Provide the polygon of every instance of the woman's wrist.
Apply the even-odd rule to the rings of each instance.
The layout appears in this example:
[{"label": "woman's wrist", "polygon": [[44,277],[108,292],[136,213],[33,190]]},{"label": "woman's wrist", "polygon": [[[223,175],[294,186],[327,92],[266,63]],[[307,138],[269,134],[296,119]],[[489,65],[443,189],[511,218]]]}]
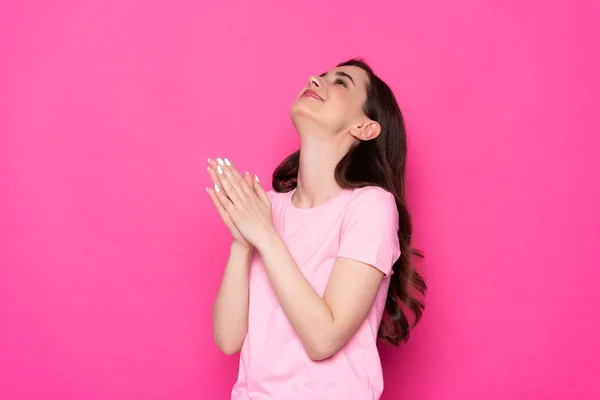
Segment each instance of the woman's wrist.
[{"label": "woman's wrist", "polygon": [[252,245],[242,243],[236,240],[233,240],[230,246],[230,253],[235,253],[249,255],[252,251]]},{"label": "woman's wrist", "polygon": [[276,229],[272,229],[266,234],[264,236],[260,242],[256,243],[256,248],[261,255],[275,248],[279,245],[283,243],[282,239],[279,233]]}]

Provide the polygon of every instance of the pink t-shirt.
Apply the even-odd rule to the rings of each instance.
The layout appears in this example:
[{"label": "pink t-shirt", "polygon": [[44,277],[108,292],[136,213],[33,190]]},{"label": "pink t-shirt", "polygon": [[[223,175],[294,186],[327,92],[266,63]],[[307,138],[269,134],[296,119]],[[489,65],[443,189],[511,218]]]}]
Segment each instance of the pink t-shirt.
[{"label": "pink t-shirt", "polygon": [[296,208],[291,202],[293,191],[281,194],[273,191],[268,192],[272,205],[273,222],[303,274],[321,297],[324,292],[336,257],[351,258],[376,267],[386,275],[368,315],[355,334],[336,354],[326,360],[314,361],[310,359],[283,310],[272,288],[260,256],[255,251],[251,259],[250,272],[248,332],[241,350],[238,379],[232,390],[231,400],[310,400],[314,399],[333,400],[354,400],[379,399],[383,390],[383,377],[376,341],[388,290],[391,268],[400,255],[398,236],[398,214],[393,195],[380,188],[372,186],[358,189],[343,189],[327,201],[315,207],[307,209]]}]

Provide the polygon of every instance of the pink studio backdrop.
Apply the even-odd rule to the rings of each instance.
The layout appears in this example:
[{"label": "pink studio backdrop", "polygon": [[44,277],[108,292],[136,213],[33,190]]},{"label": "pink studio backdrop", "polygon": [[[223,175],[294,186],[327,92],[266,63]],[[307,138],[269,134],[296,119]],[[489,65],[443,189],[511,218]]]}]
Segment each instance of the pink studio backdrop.
[{"label": "pink studio backdrop", "polygon": [[205,172],[206,157],[228,157],[242,169],[257,173],[269,189],[272,168],[299,145],[289,118],[290,105],[310,74],[318,74],[351,56],[363,56],[394,89],[406,118],[410,140],[408,194],[415,225],[415,245],[427,254],[422,267],[430,288],[425,316],[409,342],[399,350],[381,346],[386,382],[385,399],[600,399],[599,358],[600,177],[598,92],[600,7],[598,1],[380,1],[376,2],[188,1],[170,2],[81,0],[66,2],[4,2],[0,13],[0,399],[149,399],[226,399],[236,376],[238,358],[221,355],[211,340],[210,309],[226,260],[229,237],[203,189],[210,182]]}]

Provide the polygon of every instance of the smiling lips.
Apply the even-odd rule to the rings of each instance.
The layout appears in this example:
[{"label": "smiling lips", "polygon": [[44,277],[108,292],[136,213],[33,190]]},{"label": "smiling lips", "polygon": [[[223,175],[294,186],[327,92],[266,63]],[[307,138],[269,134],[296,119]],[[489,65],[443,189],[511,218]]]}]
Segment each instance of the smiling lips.
[{"label": "smiling lips", "polygon": [[317,92],[314,91],[309,89],[310,90],[305,90],[300,97],[311,97],[322,102],[324,102],[324,99],[320,96],[319,96]]}]

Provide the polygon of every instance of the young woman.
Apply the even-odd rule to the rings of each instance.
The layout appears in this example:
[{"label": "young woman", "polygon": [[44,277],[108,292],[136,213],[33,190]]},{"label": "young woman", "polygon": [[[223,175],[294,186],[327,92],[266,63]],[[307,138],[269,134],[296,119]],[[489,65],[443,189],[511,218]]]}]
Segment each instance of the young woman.
[{"label": "young woman", "polygon": [[[216,344],[226,355],[241,351],[238,379],[232,390],[231,399],[326,400],[379,399],[383,390],[383,377],[376,343],[378,336],[394,344],[408,340],[410,330],[420,319],[424,304],[417,296],[425,294],[425,283],[411,262],[411,255],[418,254],[410,245],[412,227],[404,195],[406,140],[401,112],[390,88],[361,59],[352,59],[319,76],[312,76],[292,106],[291,116],[301,142],[301,148],[282,162],[273,174],[273,190],[265,192],[256,176],[241,175],[228,159],[209,160],[208,170],[215,187],[206,189],[233,237],[229,257],[213,309],[213,331]],[[414,323],[410,325],[406,310],[414,314]]]}]

